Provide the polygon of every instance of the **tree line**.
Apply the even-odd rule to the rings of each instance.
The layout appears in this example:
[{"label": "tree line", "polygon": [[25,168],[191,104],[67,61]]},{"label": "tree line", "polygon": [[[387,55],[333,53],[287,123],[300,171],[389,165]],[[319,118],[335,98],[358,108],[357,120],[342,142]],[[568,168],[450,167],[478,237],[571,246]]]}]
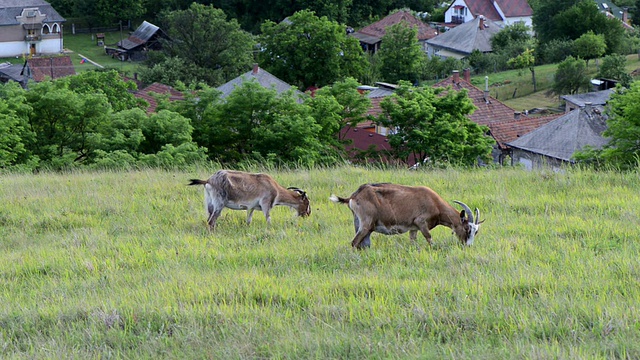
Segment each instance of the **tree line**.
[{"label": "tree line", "polygon": [[[393,149],[385,155],[399,163],[407,163],[415,154],[433,164],[449,164],[472,165],[479,159],[489,160],[493,141],[485,136],[487,129],[472,122],[466,117],[474,109],[465,92],[452,92],[445,96],[436,96],[436,91],[429,87],[418,87],[402,82],[399,92],[383,102],[384,114],[379,118],[367,118],[370,101],[358,91],[358,82],[351,77],[318,90],[313,97],[293,90],[279,94],[273,89],[265,88],[255,81],[246,81],[225,98],[217,89],[205,86],[200,89],[184,91],[184,100],[174,101],[157,94],[158,106],[155,113],[146,113],[148,103],[134,96],[135,84],[122,79],[115,70],[84,72],[77,75],[33,84],[27,91],[14,82],[0,86],[0,169],[40,169],[177,167],[210,161],[236,165],[248,162],[301,166],[332,165],[346,160],[345,141],[338,135],[341,129],[367,119],[384,122],[385,126],[399,129],[389,138]],[[436,140],[443,143],[435,147],[424,144],[435,144]]]}]

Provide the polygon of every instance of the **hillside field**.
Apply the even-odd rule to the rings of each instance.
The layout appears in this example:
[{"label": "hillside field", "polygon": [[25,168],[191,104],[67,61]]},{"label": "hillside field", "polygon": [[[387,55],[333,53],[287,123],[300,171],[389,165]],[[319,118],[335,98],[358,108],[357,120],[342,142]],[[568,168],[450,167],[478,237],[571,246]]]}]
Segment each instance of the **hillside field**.
[{"label": "hillside field", "polygon": [[[306,189],[313,205],[310,218],[297,218],[292,210],[280,206],[273,211],[271,227],[257,211],[250,226],[245,225],[245,211],[224,210],[215,233],[206,231],[202,188],[185,186],[190,178],[208,178],[216,169],[203,167],[188,171],[77,172],[62,174],[2,174],[0,181],[0,357],[7,359],[155,359],[159,358],[182,359],[387,359],[391,358],[514,359],[640,359],[640,202],[638,173],[595,172],[583,170],[525,172],[518,168],[461,170],[420,170],[366,169],[347,166],[329,169],[268,171],[283,185]],[[430,248],[420,234],[413,244],[407,234],[394,236],[372,235],[372,248],[362,251],[352,250],[353,224],[349,208],[328,201],[331,193],[346,197],[367,181],[430,186],[449,202],[457,199],[480,209],[484,222],[473,247],[462,247],[447,227],[433,229],[434,245]]]}]

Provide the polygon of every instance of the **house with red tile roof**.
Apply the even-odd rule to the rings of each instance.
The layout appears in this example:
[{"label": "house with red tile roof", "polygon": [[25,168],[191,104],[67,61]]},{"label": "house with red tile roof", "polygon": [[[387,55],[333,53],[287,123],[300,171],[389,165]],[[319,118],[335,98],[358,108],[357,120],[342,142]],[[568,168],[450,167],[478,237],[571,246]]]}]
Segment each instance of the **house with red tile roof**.
[{"label": "house with red tile roof", "polygon": [[149,107],[147,109],[147,113],[152,113],[156,111],[158,104],[158,96],[167,96],[169,101],[176,101],[184,99],[184,95],[180,92],[170,86],[159,83],[156,82],[142,89],[136,90],[133,95],[138,98],[143,99],[149,103]]},{"label": "house with red tile roof", "polygon": [[[466,69],[461,77],[459,71],[454,71],[452,76],[433,85],[435,87],[449,88],[455,91],[466,90],[469,97],[476,107],[475,112],[469,115],[469,119],[480,125],[486,125],[489,129],[488,135],[492,137],[496,142],[493,153],[494,161],[502,164],[507,157],[512,155],[512,148],[508,146],[507,142],[513,141],[533,130],[561,116],[561,114],[544,116],[531,116],[515,111],[498,100],[493,98],[489,95],[488,84],[485,84],[485,90],[482,90],[470,83],[470,70]],[[392,88],[378,87],[366,94],[371,99],[372,104],[368,112],[371,118],[376,118],[383,112],[379,104],[385,97],[393,94]],[[385,136],[387,129],[376,125],[374,121],[369,121],[358,125],[358,130]],[[372,137],[361,137],[357,143],[354,140],[354,147],[366,151],[374,142]],[[351,138],[352,133],[348,133],[347,138]],[[379,147],[385,150],[386,147]]]},{"label": "house with red tile roof", "polygon": [[65,55],[66,56],[43,57],[32,58],[26,60],[22,74],[28,79],[38,82],[48,80],[52,80],[76,74],[75,69],[70,57]]},{"label": "house with red tile roof", "polygon": [[391,26],[403,22],[413,27],[416,27],[418,31],[418,40],[426,52],[426,40],[433,38],[438,34],[437,30],[426,24],[407,10],[399,10],[378,21],[350,34],[359,40],[364,50],[369,52],[374,53],[379,49],[382,41],[382,37],[386,34],[386,29]]},{"label": "house with red tile roof", "polygon": [[489,95],[488,80],[485,83],[484,91],[470,83],[470,70],[465,68],[462,79],[458,71],[454,71],[452,76],[433,85],[435,87],[449,87],[453,90],[458,91],[464,89],[467,91],[469,97],[475,105],[476,109],[468,118],[478,124],[488,126],[490,130],[488,134],[493,137],[496,142],[493,153],[494,161],[502,164],[504,159],[512,155],[512,150],[506,143],[512,141],[525,134],[555,119],[561,115],[551,115],[543,117],[535,117],[526,115],[516,111]]},{"label": "house with red tile roof", "polygon": [[454,0],[445,12],[445,23],[458,24],[462,24],[473,20],[481,15],[487,19],[501,26],[511,25],[518,22],[523,23],[527,26],[532,27],[532,21],[533,11],[526,0]]}]

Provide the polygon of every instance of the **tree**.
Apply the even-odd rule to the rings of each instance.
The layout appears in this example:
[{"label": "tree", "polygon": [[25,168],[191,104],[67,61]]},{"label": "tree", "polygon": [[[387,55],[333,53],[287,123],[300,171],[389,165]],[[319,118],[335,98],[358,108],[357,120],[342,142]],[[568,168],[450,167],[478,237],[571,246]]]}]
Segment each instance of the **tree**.
[{"label": "tree", "polygon": [[559,64],[555,74],[555,79],[552,91],[556,94],[560,95],[565,94],[573,94],[577,93],[582,89],[588,89],[590,84],[590,80],[586,70],[586,63],[584,60],[575,58],[570,56]]},{"label": "tree", "polygon": [[632,169],[637,168],[640,164],[640,82],[634,82],[629,89],[615,92],[611,97],[609,101],[609,107],[610,111],[607,123],[607,128],[602,135],[610,138],[609,143],[599,150],[588,149],[575,155],[578,160],[600,161],[607,165],[622,169]]},{"label": "tree", "polygon": [[5,168],[17,165],[28,164],[36,165],[38,159],[32,158],[29,147],[34,143],[34,134],[30,131],[28,122],[27,113],[31,110],[28,106],[24,95],[25,91],[15,82],[11,82],[0,86],[0,168]]},{"label": "tree", "polygon": [[497,33],[490,39],[493,53],[505,53],[509,58],[514,57],[524,52],[527,48],[531,48],[534,46],[532,37],[530,33],[530,28],[522,23],[515,23],[511,25],[508,25]]},{"label": "tree", "polygon": [[[310,105],[315,110],[314,117],[317,122],[329,120],[326,127],[330,126],[332,128],[328,131],[333,139],[344,140],[345,132],[341,134],[340,130],[344,128],[350,129],[367,119],[367,113],[371,104],[371,100],[358,91],[358,82],[352,78],[348,78],[335,83],[331,86],[324,87],[316,91],[315,95],[311,100]],[[323,97],[330,97],[336,100],[335,106],[330,105],[326,105],[327,101]]]},{"label": "tree", "polygon": [[435,90],[430,87],[413,88],[409,82],[401,81],[399,87],[393,95],[384,99],[381,103],[383,112],[378,119],[381,124],[394,130],[388,137],[395,157],[403,161],[407,162],[412,158],[420,162],[424,160],[432,164],[439,164],[446,163],[468,165],[475,165],[479,159],[490,161],[492,148],[494,141],[485,135],[488,129],[473,122],[467,117],[475,109],[465,90],[459,91],[440,89]]},{"label": "tree", "polygon": [[510,59],[508,62],[509,65],[517,69],[521,69],[528,68],[532,74],[533,90],[536,93],[537,89],[535,74],[535,58],[533,54],[533,50],[527,48],[523,53],[514,58]]},{"label": "tree", "polygon": [[[194,3],[187,9],[168,12],[163,16],[161,22],[170,39],[163,42],[162,52],[166,58],[180,58],[184,63],[191,64],[197,68],[197,74],[198,79],[212,86],[218,86],[244,72],[252,66],[255,41],[250,34],[242,30],[235,19],[227,21],[224,12],[211,6],[206,6]],[[150,67],[163,64],[156,59],[157,63],[149,63]]]},{"label": "tree", "polygon": [[313,118],[311,108],[304,103],[298,102],[298,98],[292,91],[279,94],[273,89],[264,88],[257,81],[247,81],[234,89],[224,102],[207,112],[204,121],[208,123],[208,147],[210,156],[221,162],[238,162],[254,157],[261,159],[274,158],[284,162],[311,165],[322,159],[324,155],[331,152],[331,145],[323,143],[319,140],[328,137],[322,133],[326,129]]},{"label": "tree", "polygon": [[599,70],[598,77],[602,78],[618,80],[623,87],[629,87],[633,79],[630,74],[626,70],[626,57],[623,55],[612,54],[604,57],[601,65]]},{"label": "tree", "polygon": [[589,31],[582,35],[574,41],[574,54],[583,59],[586,60],[586,65],[588,68],[588,63],[590,59],[595,59],[600,57],[605,54],[606,50],[606,44],[605,40],[604,35],[596,35],[593,31],[589,30]]},{"label": "tree", "polygon": [[132,20],[137,19],[146,11],[142,2],[138,0],[74,0],[73,15],[90,20],[90,24],[105,25],[111,25],[116,24],[120,21]]},{"label": "tree", "polygon": [[553,40],[560,40],[565,39],[574,40],[591,30],[595,34],[604,34],[608,53],[617,53],[623,44],[624,30],[620,21],[614,18],[610,19],[604,14],[600,12],[595,2],[588,0],[539,0],[533,15],[533,26],[540,44],[545,44]]},{"label": "tree", "polygon": [[65,83],[67,88],[77,94],[89,94],[100,93],[105,95],[110,106],[116,112],[137,107],[141,107],[144,105],[141,100],[135,97],[132,92],[138,88],[133,81],[125,81],[119,73],[115,70],[107,70],[105,71],[86,71],[73,76],[65,77],[55,81],[59,84]]},{"label": "tree", "polygon": [[381,47],[377,54],[380,62],[380,72],[384,80],[392,83],[396,83],[400,80],[406,80],[417,84],[422,67],[426,60],[426,55],[422,49],[417,36],[418,32],[417,28],[411,26],[404,21],[386,28],[386,32],[382,39]]},{"label": "tree", "polygon": [[106,95],[99,92],[91,94],[78,94],[68,88],[67,82],[46,81],[31,86],[25,97],[32,109],[29,120],[30,129],[36,134],[36,140],[32,150],[44,163],[57,168],[73,166],[89,157],[92,150],[92,135],[97,131],[98,125],[106,121],[113,112]]},{"label": "tree", "polygon": [[277,24],[271,21],[266,21],[261,28],[262,32],[260,43],[262,51],[257,55],[261,66],[274,75],[286,82],[304,89],[313,86],[322,87],[348,77],[361,78],[367,63],[362,50],[357,39],[347,36],[344,26],[329,20],[325,17],[317,17],[313,12],[304,10],[294,13],[288,20]]}]

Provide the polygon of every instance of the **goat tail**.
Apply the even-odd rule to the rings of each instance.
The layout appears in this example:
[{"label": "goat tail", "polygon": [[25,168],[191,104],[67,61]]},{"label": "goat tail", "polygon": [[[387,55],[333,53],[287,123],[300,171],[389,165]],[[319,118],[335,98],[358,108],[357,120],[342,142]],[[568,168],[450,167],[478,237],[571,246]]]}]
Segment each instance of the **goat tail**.
[{"label": "goat tail", "polygon": [[335,203],[348,204],[350,200],[350,198],[342,198],[337,196],[333,194],[332,194],[329,199]]},{"label": "goat tail", "polygon": [[205,180],[194,179],[190,179],[190,183],[186,185],[189,185],[187,186],[194,185],[203,185],[207,184],[207,181]]}]

